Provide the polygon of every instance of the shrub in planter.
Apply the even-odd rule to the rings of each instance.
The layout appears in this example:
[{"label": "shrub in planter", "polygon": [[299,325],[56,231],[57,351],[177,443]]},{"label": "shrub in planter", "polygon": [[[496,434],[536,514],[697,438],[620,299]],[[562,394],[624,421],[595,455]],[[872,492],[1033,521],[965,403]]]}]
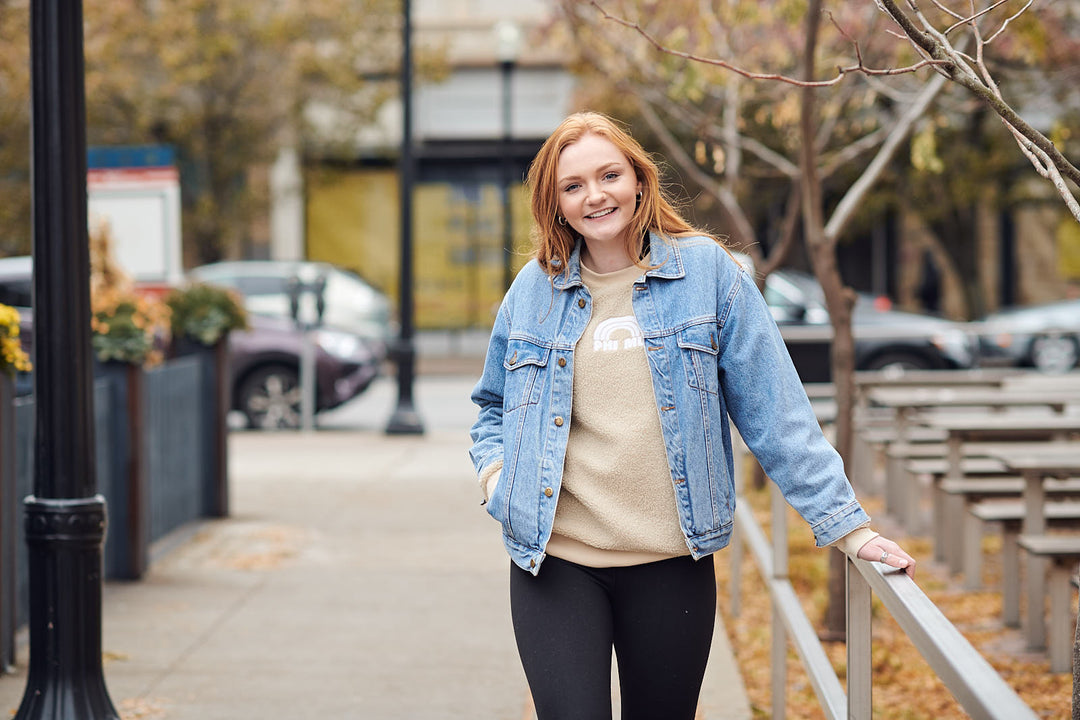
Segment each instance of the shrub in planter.
[{"label": "shrub in planter", "polygon": [[185,287],[174,289],[165,298],[165,303],[170,311],[170,327],[174,341],[191,340],[207,346],[215,345],[228,331],[247,329],[247,313],[235,292],[221,287],[205,284],[192,284]]},{"label": "shrub in planter", "polygon": [[139,365],[155,365],[163,359],[163,347],[168,320],[168,308],[157,299],[147,295],[140,295],[123,287],[100,287],[95,289],[91,301],[92,310],[91,325],[93,332],[91,343],[97,359],[102,362],[116,361]]}]

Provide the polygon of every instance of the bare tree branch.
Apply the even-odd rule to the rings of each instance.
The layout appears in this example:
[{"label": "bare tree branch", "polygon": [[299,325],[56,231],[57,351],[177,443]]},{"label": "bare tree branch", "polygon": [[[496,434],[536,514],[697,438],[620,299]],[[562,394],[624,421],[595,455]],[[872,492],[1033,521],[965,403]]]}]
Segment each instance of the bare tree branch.
[{"label": "bare tree branch", "polygon": [[[781,74],[752,72],[722,60],[675,50],[664,45],[638,24],[608,13],[596,0],[589,0],[591,4],[607,19],[633,30],[645,39],[658,50],[666,54],[701,63],[723,68],[749,79],[777,81],[804,88],[828,87],[841,83],[846,75],[854,73],[878,76],[886,76],[910,73],[922,68],[938,64],[943,61],[932,59],[927,59],[913,65],[900,68],[878,69],[866,67],[860,62],[855,65],[838,67],[836,76],[828,80],[801,80]],[[860,52],[856,44],[856,53]]]},{"label": "bare tree branch", "polygon": [[785,157],[754,138],[743,135],[740,139],[740,146],[757,157],[761,160],[774,166],[783,174],[793,178],[798,176],[800,172],[798,166]]},{"label": "bare tree branch", "polygon": [[[1001,96],[991,84],[972,70],[944,35],[935,29],[912,1],[908,0],[925,31],[919,30],[911,19],[898,6],[895,0],[875,0],[901,27],[915,45],[936,59],[948,62],[936,66],[939,72],[944,72],[950,79],[964,87],[991,108],[1013,133],[1021,148],[1033,151],[1037,149],[1036,157],[1046,157],[1045,166],[1032,160],[1036,170],[1054,182],[1053,175],[1058,174],[1063,180],[1055,185],[1073,214],[1080,222],[1080,214],[1073,210],[1077,204],[1075,196],[1064,181],[1066,179],[1080,186],[1080,170],[1069,161],[1047,137],[1027,123]],[[1050,165],[1054,168],[1054,173],[1049,172]]]},{"label": "bare tree branch", "polygon": [[1030,8],[1033,4],[1035,0],[1028,0],[1028,2],[1018,11],[1003,22],[1000,28],[991,35],[984,43],[988,44],[992,42],[1002,33],[1003,33],[1010,23]]},{"label": "bare tree branch", "polygon": [[945,30],[941,33],[946,36],[958,27],[968,24],[974,24],[977,19],[1011,0],[999,0],[996,3],[978,12],[967,18],[961,19]]},{"label": "bare tree branch", "polygon": [[821,172],[823,178],[829,177],[859,156],[882,143],[890,132],[887,128],[880,128],[867,134],[833,154],[823,166]]},{"label": "bare tree branch", "polygon": [[877,154],[866,169],[846,192],[830,218],[825,228],[826,237],[837,239],[854,214],[857,208],[888,165],[901,143],[905,140],[914,124],[926,111],[933,100],[945,85],[946,79],[943,75],[933,76],[914,101],[906,108],[904,113],[892,128]]},{"label": "bare tree branch", "polygon": [[736,228],[736,234],[744,244],[755,244],[755,236],[753,228],[732,191],[724,187],[713,177],[703,171],[686,152],[667,126],[659,117],[653,107],[643,98],[639,98],[638,105],[643,117],[665,147],[666,154],[675,162],[700,186],[718,200],[732,219]]}]

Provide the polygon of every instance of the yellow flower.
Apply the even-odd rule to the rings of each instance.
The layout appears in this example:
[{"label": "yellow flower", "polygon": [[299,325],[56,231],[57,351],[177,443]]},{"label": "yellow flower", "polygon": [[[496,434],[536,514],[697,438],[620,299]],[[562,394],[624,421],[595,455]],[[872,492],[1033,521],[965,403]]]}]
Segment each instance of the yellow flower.
[{"label": "yellow flower", "polygon": [[19,339],[20,332],[18,311],[9,306],[0,304],[0,372],[12,375],[16,372],[29,371],[31,366],[28,355],[22,349]]}]

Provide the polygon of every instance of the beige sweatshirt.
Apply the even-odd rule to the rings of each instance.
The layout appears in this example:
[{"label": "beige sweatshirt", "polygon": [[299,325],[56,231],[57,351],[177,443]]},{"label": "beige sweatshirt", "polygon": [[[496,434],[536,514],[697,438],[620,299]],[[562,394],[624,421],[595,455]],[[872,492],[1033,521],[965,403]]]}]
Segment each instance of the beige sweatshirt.
[{"label": "beige sweatshirt", "polygon": [[600,567],[639,564],[690,553],[679,525],[674,489],[663,440],[642,333],[635,318],[631,302],[633,282],[644,272],[636,266],[601,275],[581,266],[581,276],[593,299],[591,318],[574,352],[572,413],[561,488],[548,553],[584,565]]}]

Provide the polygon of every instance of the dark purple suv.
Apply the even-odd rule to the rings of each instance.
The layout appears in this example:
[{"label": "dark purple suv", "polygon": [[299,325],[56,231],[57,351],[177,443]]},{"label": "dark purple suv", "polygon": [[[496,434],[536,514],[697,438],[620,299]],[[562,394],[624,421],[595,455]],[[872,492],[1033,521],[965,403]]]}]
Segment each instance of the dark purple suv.
[{"label": "dark purple suv", "polygon": [[[231,333],[229,359],[232,378],[232,408],[243,413],[249,427],[263,428],[300,427],[301,388],[299,372],[303,335],[290,319],[252,314],[249,318],[250,330]],[[379,374],[383,358],[379,349],[359,336],[333,329],[312,330],[315,349],[316,379],[316,411],[334,408],[362,393]]]}]

